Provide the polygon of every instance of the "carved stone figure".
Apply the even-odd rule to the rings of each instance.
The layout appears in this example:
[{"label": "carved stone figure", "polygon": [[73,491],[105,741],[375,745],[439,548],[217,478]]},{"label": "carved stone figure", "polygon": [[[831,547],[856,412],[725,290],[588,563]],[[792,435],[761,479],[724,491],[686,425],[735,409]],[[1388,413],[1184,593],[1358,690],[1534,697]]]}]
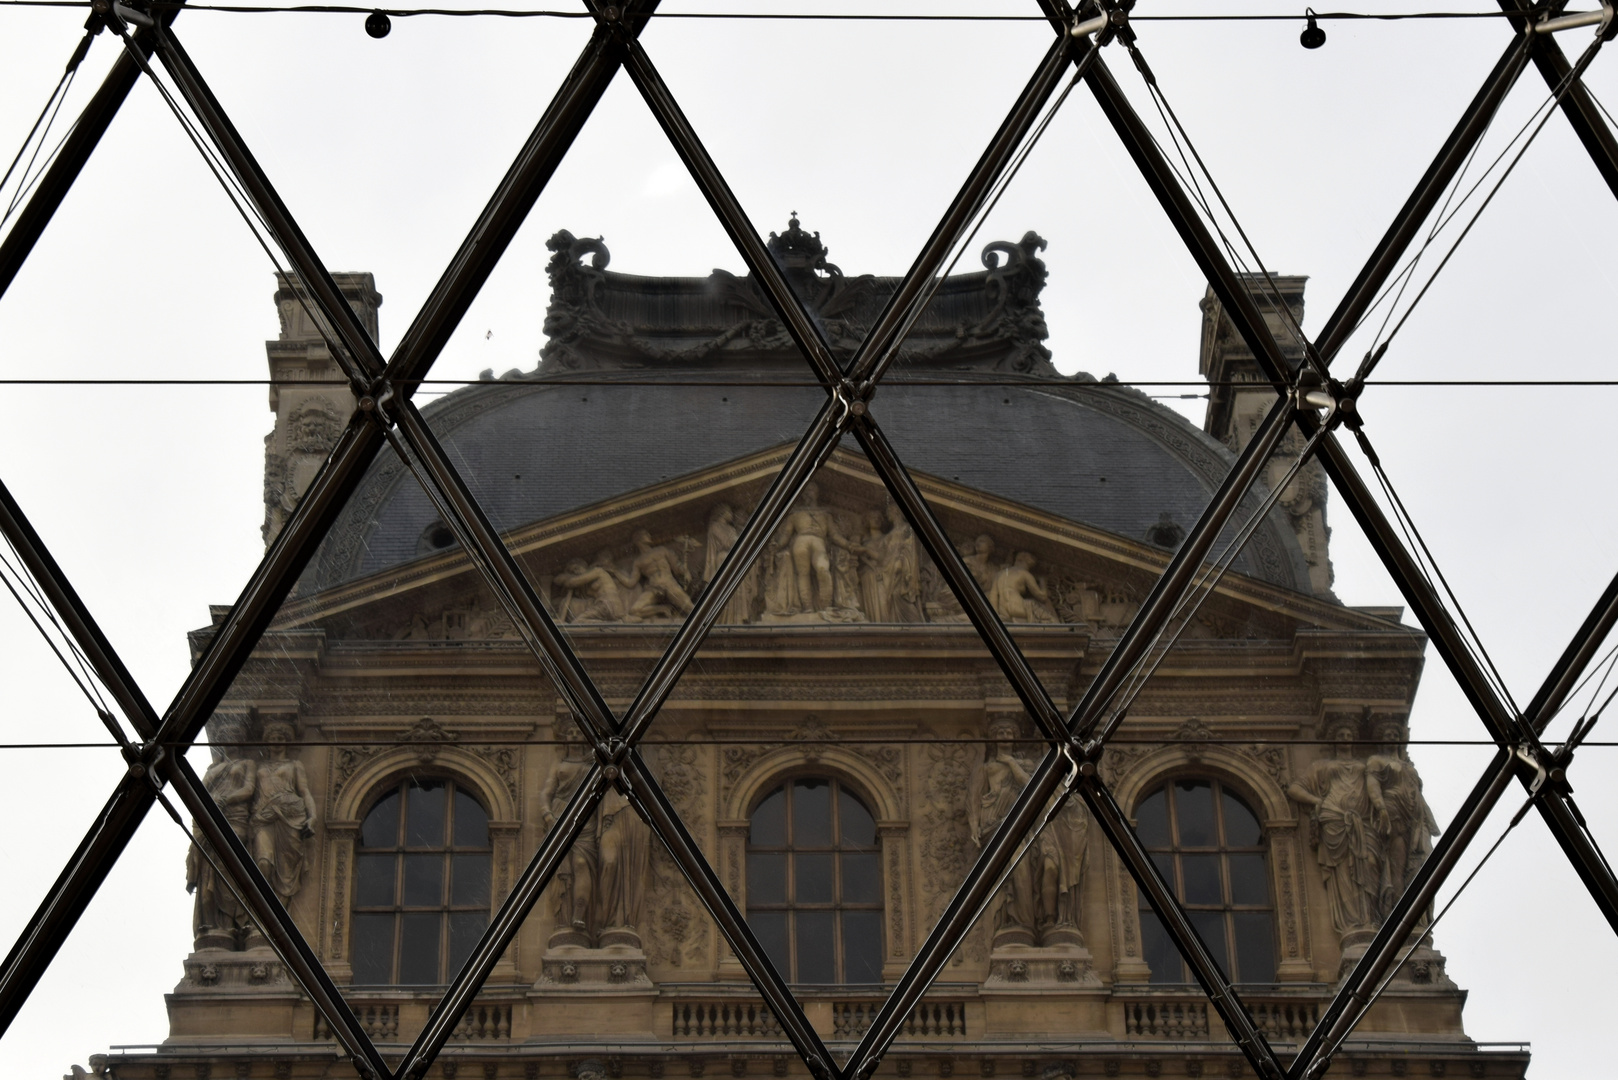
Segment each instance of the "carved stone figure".
[{"label": "carved stone figure", "polygon": [[[593,819],[573,845],[562,868],[558,871],[554,896],[556,919],[548,947],[604,948],[610,946],[642,947],[638,928],[642,920],[645,884],[650,868],[650,831],[621,793],[609,789]],[[551,774],[543,781],[540,794],[545,828],[550,829],[566,807],[591,767],[592,754],[570,721],[558,722],[557,733],[565,745]]]},{"label": "carved stone figure", "polygon": [[588,622],[621,621],[627,612],[619,586],[619,581],[609,565],[587,566],[581,557],[569,561],[564,571],[554,577],[555,585],[567,591],[558,609],[558,620],[565,622]]},{"label": "carved stone figure", "polygon": [[285,524],[342,433],[346,421],[335,402],[317,396],[291,409],[285,421],[284,454],[278,454],[268,448],[265,487],[266,519],[263,531],[267,540],[277,534]]},{"label": "carved stone figure", "polygon": [[1410,879],[1431,853],[1433,838],[1439,834],[1437,823],[1423,793],[1421,779],[1406,753],[1407,736],[1403,723],[1396,718],[1386,718],[1376,723],[1373,734],[1381,746],[1380,752],[1371,756],[1366,763],[1368,775],[1379,789],[1387,822],[1383,878],[1378,915],[1385,920]]},{"label": "carved stone figure", "polygon": [[[1014,755],[1014,742],[1019,734],[1018,724],[1008,716],[991,720],[983,760],[974,767],[968,788],[968,824],[972,840],[980,848],[986,845],[1030,778],[1029,769]],[[1034,885],[1031,861],[1024,857],[1013,869],[999,897],[992,903],[994,936],[994,947],[1035,944]]]},{"label": "carved stone figure", "polygon": [[[718,503],[709,514],[703,581],[705,586],[712,582],[725,558],[737,540],[740,530],[736,523],[734,510],[728,503]],[[758,563],[748,570],[725,604],[717,621],[722,624],[740,624],[752,621],[754,603],[758,596]]]},{"label": "carved stone figure", "polygon": [[1334,925],[1346,942],[1375,931],[1378,924],[1384,857],[1382,839],[1389,830],[1389,820],[1378,781],[1367,769],[1366,763],[1353,755],[1353,742],[1359,731],[1353,720],[1338,720],[1326,732],[1333,745],[1331,758],[1314,762],[1305,773],[1288,786],[1289,797],[1313,808],[1310,815],[1311,839],[1329,899]]},{"label": "carved stone figure", "polygon": [[988,534],[977,536],[969,550],[963,550],[963,560],[986,595],[991,592],[999,567],[992,561],[996,543]]},{"label": "carved stone figure", "polygon": [[834,577],[831,550],[851,551],[851,544],[839,529],[832,514],[819,506],[817,485],[811,481],[805,488],[796,507],[789,513],[770,544],[771,577],[766,590],[766,612],[779,617],[815,613],[845,621],[858,615],[839,603],[839,592]]},{"label": "carved stone figure", "polygon": [[307,842],[314,834],[316,806],[302,762],[287,757],[287,745],[295,736],[295,729],[289,721],[271,719],[264,724],[261,737],[268,746],[256,772],[256,788],[251,819],[252,849],[255,861],[285,905],[301,886],[306,857]]},{"label": "carved stone figure", "polygon": [[642,588],[640,595],[631,603],[627,615],[634,620],[668,615],[671,608],[683,615],[691,613],[693,603],[681,583],[689,585],[691,576],[683,560],[667,547],[653,545],[649,531],[641,529],[634,533],[633,542],[638,552],[628,573],[619,576],[620,583],[627,589]]},{"label": "carved stone figure", "polygon": [[989,599],[998,614],[1007,622],[1050,623],[1056,621],[1047,590],[1031,572],[1037,560],[1028,551],[1018,551],[1011,564],[999,570],[989,591]]},{"label": "carved stone figure", "polygon": [[[592,928],[593,903],[598,862],[598,841],[593,829],[586,828],[574,843],[557,874],[553,895],[555,902],[555,928],[550,939],[550,947],[566,945],[588,947],[593,943]],[[544,807],[542,818],[544,827],[548,832],[566,807],[589,770],[592,760],[589,747],[578,739],[577,730],[570,723],[558,722],[557,737],[566,741],[552,771],[542,782],[539,799]]]},{"label": "carved stone figure", "polygon": [[926,621],[922,608],[919,552],[913,532],[896,507],[890,503],[885,514],[874,510],[865,515],[866,536],[860,543],[850,546],[860,557],[860,592],[861,602],[867,621],[911,623]]},{"label": "carved stone figure", "polygon": [[[192,833],[200,839],[192,844],[186,857],[187,891],[195,893],[193,925],[195,948],[240,949],[253,926],[247,912],[225,880],[216,871],[208,848],[194,824]],[[249,823],[257,777],[256,762],[235,746],[221,745],[243,741],[246,732],[239,722],[214,720],[209,726],[215,745],[211,746],[212,761],[203,778],[205,788],[244,845],[250,844]]]}]

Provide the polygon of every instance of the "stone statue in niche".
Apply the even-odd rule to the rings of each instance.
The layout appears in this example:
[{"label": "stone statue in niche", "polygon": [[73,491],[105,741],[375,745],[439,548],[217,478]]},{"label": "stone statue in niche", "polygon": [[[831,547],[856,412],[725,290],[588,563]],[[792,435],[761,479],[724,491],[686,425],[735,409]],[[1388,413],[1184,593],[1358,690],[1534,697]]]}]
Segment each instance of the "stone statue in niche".
[{"label": "stone statue in niche", "polygon": [[[592,829],[586,828],[575,841],[556,875],[553,896],[555,903],[555,926],[550,941],[551,946],[568,945],[588,947],[592,944],[592,916],[598,860],[597,841]],[[563,812],[591,767],[592,754],[570,721],[559,721],[556,726],[557,738],[563,742],[554,767],[541,786],[540,801],[544,808],[542,822],[547,833]]]},{"label": "stone statue in niche", "polygon": [[[551,949],[566,947],[589,949],[623,946],[638,950],[642,947],[639,929],[643,911],[644,887],[650,866],[650,831],[622,793],[609,789],[594,816],[573,845],[554,885],[555,926],[548,944]],[[540,794],[545,828],[550,829],[564,810],[589,770],[594,756],[571,721],[559,721],[556,730],[563,747],[551,774],[543,781]]]},{"label": "stone statue in niche", "polygon": [[[187,891],[196,894],[193,917],[195,949],[242,949],[256,932],[246,910],[229,885],[215,869],[211,851],[194,824],[193,835],[199,837],[189,848],[186,859]],[[249,824],[257,779],[257,763],[238,744],[245,741],[246,727],[240,720],[216,718],[209,725],[212,761],[203,778],[204,787],[243,844],[250,847]]]},{"label": "stone statue in niche", "polygon": [[[832,513],[819,505],[819,488],[813,481],[805,487],[795,508],[789,513],[767,548],[768,568],[765,607],[766,621],[788,621],[800,616],[816,616],[806,621],[857,621],[863,618],[856,599],[859,587],[848,556],[852,545],[840,530]],[[834,550],[843,556],[834,559]]]},{"label": "stone statue in niche", "polygon": [[256,787],[251,815],[251,850],[259,867],[285,906],[301,887],[307,852],[307,842],[314,834],[316,806],[302,762],[288,757],[287,744],[294,740],[296,733],[293,723],[285,719],[271,718],[262,725],[261,737],[267,746],[256,770]]},{"label": "stone statue in niche", "polygon": [[[993,947],[1022,946],[1049,947],[1084,944],[1080,928],[1083,875],[1085,870],[1090,820],[1083,806],[1070,801],[1035,841],[1011,873],[1000,895],[993,901]],[[1028,782],[1032,771],[1014,750],[1021,728],[1014,717],[1002,716],[991,719],[983,759],[974,766],[968,787],[967,815],[970,835],[979,848],[986,845]]]},{"label": "stone statue in niche", "polygon": [[[709,515],[703,581],[705,587],[713,581],[723,561],[735,544],[740,532],[733,507],[727,503],[719,503],[714,506]],[[740,624],[752,621],[754,604],[759,594],[758,579],[758,563],[754,564],[744,576],[725,604],[717,621],[722,624]]]},{"label": "stone statue in niche", "polygon": [[915,623],[925,621],[921,598],[920,553],[914,533],[896,506],[890,503],[885,512],[871,511],[865,515],[866,536],[858,543],[850,547],[859,557],[860,598],[867,621],[883,623]]},{"label": "stone statue in niche", "polygon": [[636,530],[632,540],[637,553],[627,574],[621,575],[619,580],[626,589],[641,588],[641,592],[630,606],[627,616],[638,620],[668,615],[671,609],[683,615],[689,614],[694,604],[681,584],[690,585],[691,575],[683,560],[666,546],[653,545],[650,533],[644,529]]},{"label": "stone statue in niche", "polygon": [[1385,919],[1410,880],[1431,853],[1433,838],[1439,834],[1437,823],[1423,793],[1421,780],[1406,751],[1407,737],[1404,724],[1397,718],[1388,717],[1376,721],[1373,733],[1381,749],[1366,762],[1368,778],[1380,792],[1386,821],[1384,870],[1378,915]]},{"label": "stone statue in niche", "polygon": [[990,603],[1006,622],[1037,623],[1052,623],[1056,621],[1049,594],[1043,584],[1033,575],[1032,570],[1036,563],[1035,557],[1027,551],[1018,551],[1011,564],[1001,568],[995,576],[989,595]]},{"label": "stone statue in niche", "polygon": [[1358,723],[1343,717],[1329,724],[1326,734],[1332,744],[1331,757],[1315,762],[1287,787],[1290,798],[1310,807],[1310,835],[1329,900],[1334,925],[1347,945],[1373,934],[1379,925],[1385,861],[1384,840],[1390,830],[1390,818],[1378,779],[1354,753],[1354,741],[1359,737]]}]

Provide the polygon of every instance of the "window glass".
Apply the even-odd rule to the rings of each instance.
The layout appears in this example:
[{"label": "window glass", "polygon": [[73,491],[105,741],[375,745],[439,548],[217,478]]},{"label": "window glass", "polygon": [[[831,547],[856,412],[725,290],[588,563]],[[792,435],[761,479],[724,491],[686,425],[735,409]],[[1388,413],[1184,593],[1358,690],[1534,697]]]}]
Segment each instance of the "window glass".
[{"label": "window glass", "polygon": [[406,780],[378,800],[360,827],[360,849],[356,852],[351,959],[355,984],[443,985],[455,975],[488,924],[492,899],[488,815],[474,797],[449,780]]},{"label": "window glass", "polygon": [[[1139,837],[1181,903],[1204,944],[1228,977],[1237,982],[1272,982],[1275,977],[1274,920],[1261,824],[1246,803],[1216,780],[1176,779],[1144,797],[1135,810]],[[1162,925],[1141,894],[1139,904],[1143,954],[1154,982],[1177,983],[1192,981],[1188,970]]]},{"label": "window glass", "polygon": [[768,955],[789,982],[839,984],[880,982],[883,956],[881,860],[874,817],[855,794],[833,779],[803,778],[790,781],[761,800],[751,818],[747,854],[747,918]]}]

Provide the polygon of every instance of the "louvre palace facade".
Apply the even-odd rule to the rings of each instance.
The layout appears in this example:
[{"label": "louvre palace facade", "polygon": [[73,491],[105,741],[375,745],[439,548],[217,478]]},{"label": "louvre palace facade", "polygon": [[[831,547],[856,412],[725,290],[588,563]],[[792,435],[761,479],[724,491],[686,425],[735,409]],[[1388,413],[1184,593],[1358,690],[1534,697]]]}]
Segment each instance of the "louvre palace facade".
[{"label": "louvre palace facade", "polygon": [[[672,693],[646,738],[646,759],[763,946],[833,1050],[852,1048],[1033,769],[1043,749],[1015,694],[853,440],[845,439],[805,489]],[[207,786],[385,1054],[402,1054],[584,775],[590,755],[562,700],[405,463],[387,451],[375,463],[213,719]],[[1278,460],[1239,555],[1138,694],[1099,768],[1266,1036],[1283,1052],[1306,1035],[1438,832],[1405,746],[1426,644],[1393,607],[1347,607],[1333,595],[1325,477]],[[541,363],[444,393],[424,409],[435,432],[614,709],[629,704],[824,397],[753,281],[743,276],[644,277],[612,269],[604,242],[554,234]],[[1211,385],[1203,429],[1112,378],[1059,375],[1044,344],[1042,239],[1034,234],[984,247],[981,270],[945,277],[872,407],[994,607],[1059,705],[1078,700],[1271,400],[1213,296],[1204,299],[1200,364]],[[622,796],[609,794],[428,1075],[517,1079],[805,1076],[804,1066],[676,866]],[[1049,819],[912,1016],[879,1071],[901,1077],[1238,1077],[1250,1071],[1114,852],[1076,801]],[[183,872],[194,897],[195,951],[176,960],[166,1040],[95,1057],[94,1072],[120,1080],[353,1076],[343,1052],[200,849]],[[1357,1076],[1523,1076],[1528,1053],[1481,1046],[1462,1024],[1465,995],[1424,940],[1344,1047],[1334,1069]],[[279,339],[268,344],[275,428],[266,440],[265,540],[275,537],[353,411],[354,401],[288,281],[281,281]],[[895,286],[894,278],[845,275],[796,219],[769,246],[836,346],[851,350]],[[369,274],[338,278],[374,335],[380,299]],[[1301,314],[1303,278],[1278,283]]]}]

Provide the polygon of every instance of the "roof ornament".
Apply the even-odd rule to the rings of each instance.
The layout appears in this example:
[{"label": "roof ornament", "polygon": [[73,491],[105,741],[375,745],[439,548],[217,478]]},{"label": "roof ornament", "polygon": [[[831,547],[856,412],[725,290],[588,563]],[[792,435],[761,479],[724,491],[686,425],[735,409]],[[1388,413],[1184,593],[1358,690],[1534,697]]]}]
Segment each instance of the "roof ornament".
[{"label": "roof ornament", "polygon": [[769,251],[777,263],[786,271],[812,274],[819,269],[834,277],[842,277],[839,267],[827,262],[825,257],[830,251],[821,241],[819,232],[809,233],[801,228],[796,210],[790,214],[788,229],[782,235],[771,231],[767,245]]}]

